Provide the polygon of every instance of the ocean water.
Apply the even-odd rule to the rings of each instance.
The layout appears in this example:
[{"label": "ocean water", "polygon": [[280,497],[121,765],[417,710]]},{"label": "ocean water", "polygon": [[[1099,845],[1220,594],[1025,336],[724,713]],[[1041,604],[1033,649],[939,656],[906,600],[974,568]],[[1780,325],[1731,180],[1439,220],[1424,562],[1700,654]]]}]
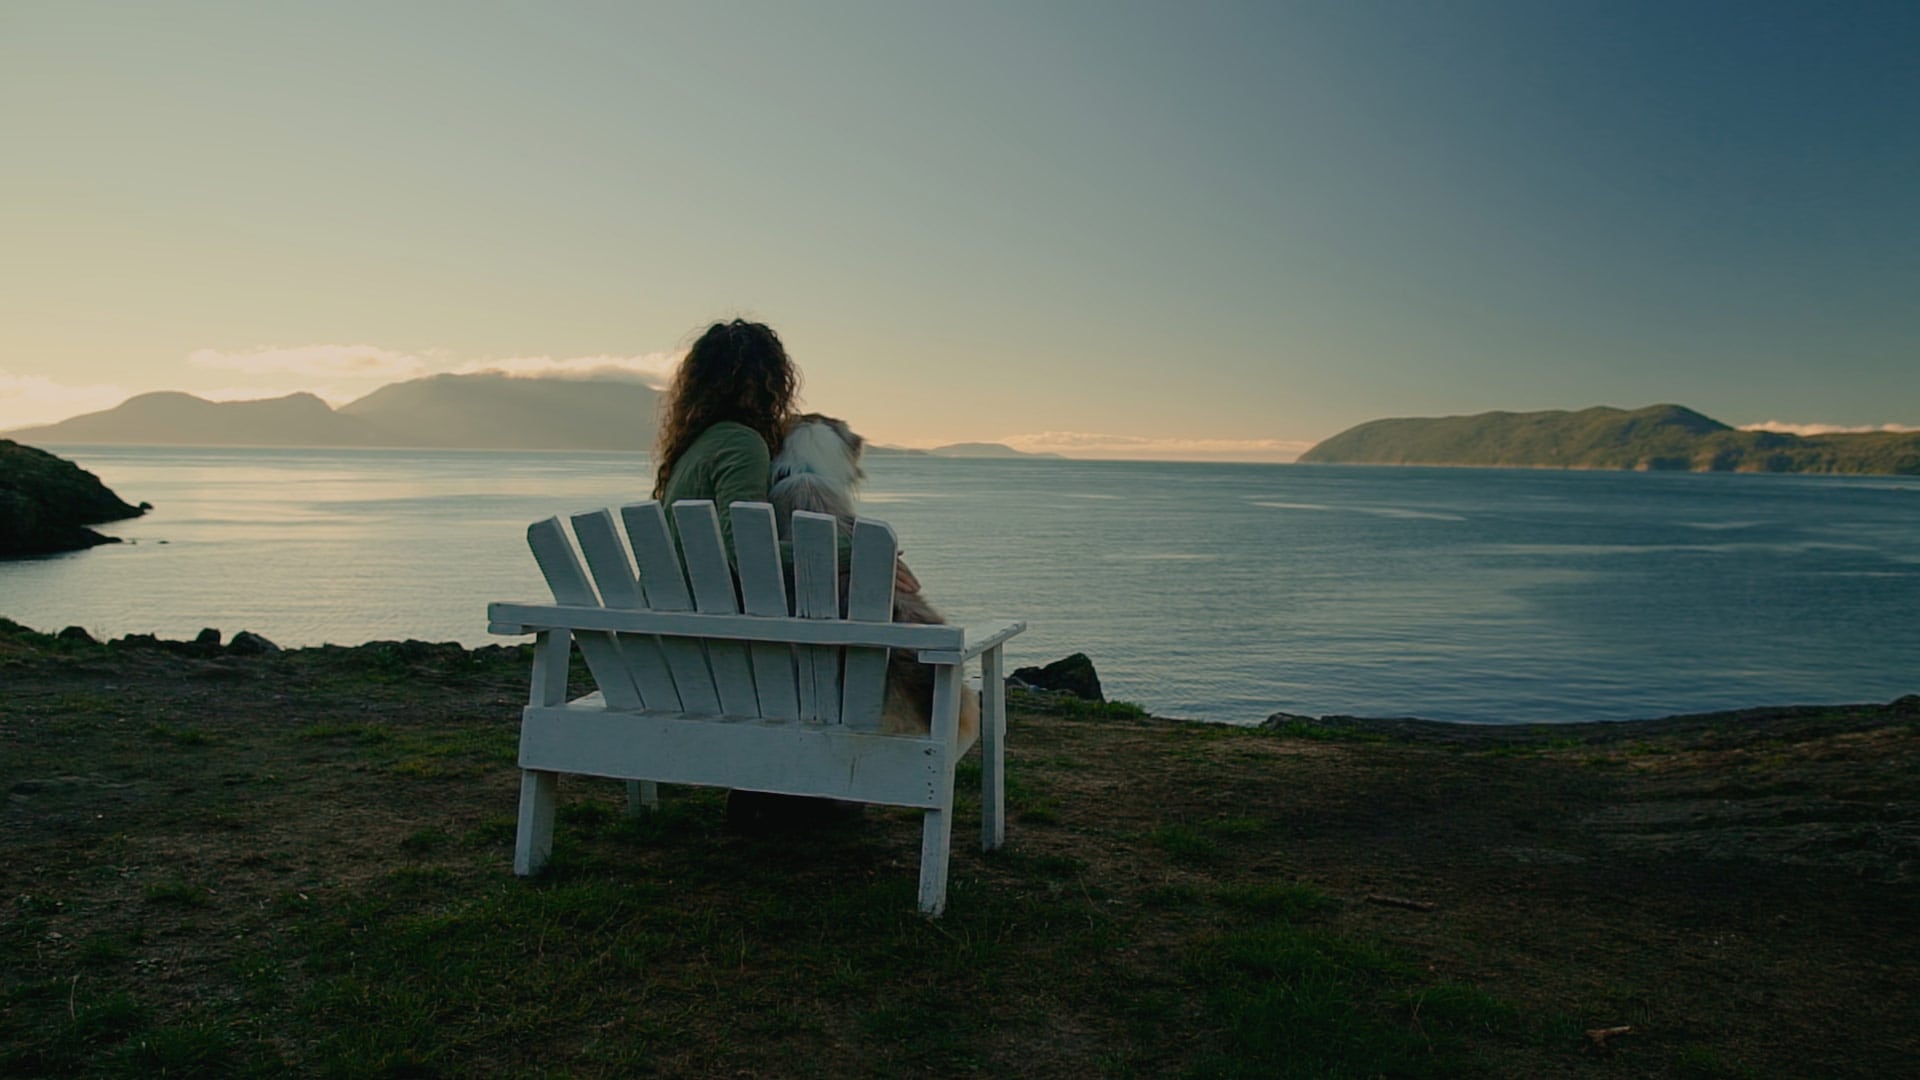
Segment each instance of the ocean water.
[{"label": "ocean water", "polygon": [[[1016,616],[1032,625],[1009,649],[1016,666],[1087,652],[1111,696],[1139,702],[1158,714],[1252,724],[1276,710],[1498,722],[1627,719],[1764,704],[1881,700],[1920,690],[1920,479],[874,457],[863,510],[893,524],[929,595],[957,622]],[[102,527],[129,542],[46,559],[0,563],[0,614],[44,631],[79,624],[98,636],[252,629],[286,646],[406,637],[485,644],[488,600],[548,598],[522,536],[529,521],[643,499],[652,485],[645,455],[561,452],[263,450],[57,447],[130,500],[156,504],[147,517]]]}]

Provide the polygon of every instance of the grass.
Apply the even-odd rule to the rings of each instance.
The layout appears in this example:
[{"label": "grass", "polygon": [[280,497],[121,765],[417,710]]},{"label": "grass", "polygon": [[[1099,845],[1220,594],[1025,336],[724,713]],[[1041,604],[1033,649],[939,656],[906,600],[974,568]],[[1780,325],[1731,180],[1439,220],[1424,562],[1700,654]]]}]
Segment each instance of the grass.
[{"label": "grass", "polygon": [[1133,702],[1121,700],[1096,701],[1064,696],[1038,695],[1016,691],[1009,695],[1010,702],[1035,712],[1077,719],[1097,719],[1138,720],[1147,718],[1149,714],[1145,708]]},{"label": "grass", "polygon": [[[962,766],[947,916],[932,922],[914,912],[920,821],[912,811],[871,807],[859,822],[785,837],[742,837],[724,831],[724,792],[669,786],[658,811],[629,817],[620,783],[565,778],[549,872],[526,881],[509,873],[516,822],[513,713],[525,688],[522,655],[455,677],[478,660],[392,647],[366,676],[306,653],[275,660],[252,705],[201,719],[184,680],[129,685],[112,712],[88,713],[68,687],[18,699],[22,725],[45,740],[16,739],[12,812],[31,825],[7,833],[0,943],[0,1076],[850,1075],[1397,1076],[1612,1074],[1724,1077],[1774,1074],[1739,1061],[1747,1046],[1708,1024],[1627,1044],[1618,1069],[1580,1057],[1581,1025],[1560,1010],[1581,999],[1581,1020],[1672,1031],[1674,1016],[1708,1007],[1635,972],[1606,973],[1632,937],[1578,922],[1586,886],[1546,893],[1564,872],[1490,861],[1485,844],[1447,845],[1424,830],[1461,818],[1488,772],[1553,764],[1366,746],[1285,749],[1267,732],[1123,719],[1125,710],[1017,714],[1008,755],[1009,847],[986,856],[976,850],[978,765]],[[1540,936],[1493,911],[1522,878],[1554,925]],[[1373,892],[1443,899],[1434,913],[1366,903]],[[1645,946],[1664,964],[1698,935],[1679,931]],[[203,744],[151,718],[193,715]],[[1406,750],[1406,770],[1370,773],[1372,763]],[[1578,999],[1561,978],[1604,984]]]},{"label": "grass", "polygon": [[[552,872],[529,882],[502,873],[509,821],[488,821],[471,834],[431,825],[402,833],[395,847],[413,861],[361,880],[254,904],[254,933],[225,939],[226,962],[196,976],[203,990],[184,1002],[146,979],[148,953],[194,932],[166,912],[217,920],[227,908],[204,884],[179,876],[147,883],[146,945],[125,934],[95,933],[75,951],[84,975],[12,983],[0,1022],[0,1074],[218,1077],[288,1070],[338,1076],[444,1075],[559,1068],[572,1074],[617,1075],[639,1071],[843,1075],[946,1074],[1020,1070],[996,1051],[1007,1025],[1075,1015],[1103,1030],[1105,1070],[1122,1075],[1310,1075],[1299,1062],[1352,1064],[1352,1075],[1398,1069],[1443,1070],[1466,1058],[1429,1050],[1403,1000],[1423,987],[1417,972],[1382,946],[1310,924],[1339,912],[1333,897],[1294,882],[1225,882],[1113,893],[1082,857],[1016,848],[958,867],[943,921],[916,915],[911,867],[868,873],[890,845],[860,828],[755,841],[719,833],[720,793],[672,788],[661,812],[628,818],[618,788],[603,783],[563,804]],[[1267,827],[1247,817],[1165,826],[1154,837],[1175,865],[1188,861],[1182,841],[1228,849],[1258,840]],[[1169,969],[1137,960],[1137,943],[1164,937],[1153,912],[1174,913],[1179,928],[1158,947],[1193,959]],[[1418,1022],[1426,1028],[1471,1025],[1430,1004]],[[894,833],[918,830],[909,812],[873,811]],[[62,907],[37,899],[20,907],[54,919]]]},{"label": "grass", "polygon": [[1390,741],[1389,736],[1381,732],[1318,723],[1313,721],[1296,718],[1263,730],[1269,734],[1282,738],[1329,742],[1378,743]]},{"label": "grass", "polygon": [[180,879],[172,879],[148,885],[143,893],[148,902],[190,908],[203,908],[209,905],[209,891],[206,886]]},{"label": "grass", "polygon": [[148,725],[147,734],[155,740],[179,746],[199,747],[213,745],[217,740],[205,732],[157,722]]}]

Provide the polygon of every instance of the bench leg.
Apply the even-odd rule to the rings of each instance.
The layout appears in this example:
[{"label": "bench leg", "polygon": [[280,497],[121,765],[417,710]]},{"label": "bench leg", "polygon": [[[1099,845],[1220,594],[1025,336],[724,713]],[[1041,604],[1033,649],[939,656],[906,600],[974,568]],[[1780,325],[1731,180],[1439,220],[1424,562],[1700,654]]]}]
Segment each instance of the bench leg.
[{"label": "bench leg", "polygon": [[981,844],[984,851],[998,850],[1005,842],[1005,691],[1001,648],[993,647],[982,655],[981,746]]},{"label": "bench leg", "polygon": [[929,917],[936,917],[943,913],[946,897],[951,835],[951,810],[932,809],[925,811],[923,818],[923,838],[919,895],[919,910]]},{"label": "bench leg", "polygon": [[523,769],[514,871],[517,875],[528,876],[538,873],[545,865],[551,853],[557,790],[557,773]]},{"label": "bench leg", "polygon": [[659,809],[658,784],[652,781],[628,781],[626,785],[628,801],[628,816],[639,817],[643,810],[653,811]]}]

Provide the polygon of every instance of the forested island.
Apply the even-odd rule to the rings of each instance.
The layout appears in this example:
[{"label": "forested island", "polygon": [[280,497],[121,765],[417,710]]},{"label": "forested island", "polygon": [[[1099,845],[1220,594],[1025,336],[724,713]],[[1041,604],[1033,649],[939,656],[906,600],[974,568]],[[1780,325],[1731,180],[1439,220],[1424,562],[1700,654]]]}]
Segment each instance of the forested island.
[{"label": "forested island", "polygon": [[1737,429],[1681,405],[1664,404],[1633,410],[1599,407],[1577,411],[1491,412],[1468,416],[1385,419],[1364,423],[1318,443],[1298,459],[1301,463],[1530,467],[1636,470],[1920,475],[1920,432],[1881,432],[1808,436]]}]

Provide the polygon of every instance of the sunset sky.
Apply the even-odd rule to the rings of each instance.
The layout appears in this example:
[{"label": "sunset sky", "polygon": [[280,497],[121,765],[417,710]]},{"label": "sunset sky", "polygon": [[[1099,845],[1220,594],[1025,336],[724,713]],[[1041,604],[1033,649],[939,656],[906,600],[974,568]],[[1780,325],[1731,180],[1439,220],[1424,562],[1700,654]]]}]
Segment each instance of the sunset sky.
[{"label": "sunset sky", "polygon": [[979,438],[1082,456],[1281,459],[1356,422],[1387,416],[1682,402],[1730,423],[1920,426],[1920,4],[1735,2],[867,3],[9,3],[0,7],[0,429],[58,419],[160,388],[235,399],[313,390],[337,402],[429,371],[625,367],[658,375],[707,320],[741,314],[773,323],[804,371],[806,400],[882,442],[920,446]]}]

